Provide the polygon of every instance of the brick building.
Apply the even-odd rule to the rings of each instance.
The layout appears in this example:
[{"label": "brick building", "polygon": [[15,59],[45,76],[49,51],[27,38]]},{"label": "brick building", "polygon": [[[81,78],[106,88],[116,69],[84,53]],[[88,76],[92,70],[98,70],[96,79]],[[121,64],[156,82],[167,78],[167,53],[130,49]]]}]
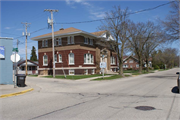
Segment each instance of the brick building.
[{"label": "brick building", "polygon": [[[107,33],[109,32],[103,31],[91,33],[89,33],[72,27],[70,28],[65,29],[61,29],[58,31],[54,32],[54,36],[55,36],[54,40],[55,60],[55,74],[63,74],[63,71],[64,72],[69,75],[84,74],[92,74],[99,73],[101,69],[100,68],[99,66],[102,61],[107,63],[107,66],[105,70],[106,73],[110,72],[110,70],[116,71],[117,69],[117,57],[115,53],[112,49],[111,49],[109,44],[107,44],[110,39],[113,40],[112,36]],[[48,34],[41,35],[30,39],[37,41],[38,41],[38,49],[39,63],[39,67],[38,71],[39,75],[51,75],[53,70],[52,71],[53,66],[52,51],[52,33],[48,33]],[[107,57],[103,59],[102,56],[101,51],[106,49],[107,53]]]}]

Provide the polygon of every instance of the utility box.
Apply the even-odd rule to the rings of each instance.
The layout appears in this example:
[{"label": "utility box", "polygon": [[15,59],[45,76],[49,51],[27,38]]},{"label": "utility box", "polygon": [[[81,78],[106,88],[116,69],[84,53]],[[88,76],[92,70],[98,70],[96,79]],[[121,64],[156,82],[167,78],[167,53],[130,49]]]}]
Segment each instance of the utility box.
[{"label": "utility box", "polygon": [[0,84],[13,84],[13,64],[10,58],[11,54],[12,56],[13,42],[13,38],[1,37],[0,38]]}]

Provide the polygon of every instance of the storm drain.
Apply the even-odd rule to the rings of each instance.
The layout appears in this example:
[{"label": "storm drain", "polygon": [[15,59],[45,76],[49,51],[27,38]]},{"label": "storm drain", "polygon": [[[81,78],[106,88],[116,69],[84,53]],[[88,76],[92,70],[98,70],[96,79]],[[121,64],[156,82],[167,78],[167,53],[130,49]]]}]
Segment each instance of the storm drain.
[{"label": "storm drain", "polygon": [[134,108],[140,110],[146,111],[153,110],[156,108],[149,106],[138,106]]}]

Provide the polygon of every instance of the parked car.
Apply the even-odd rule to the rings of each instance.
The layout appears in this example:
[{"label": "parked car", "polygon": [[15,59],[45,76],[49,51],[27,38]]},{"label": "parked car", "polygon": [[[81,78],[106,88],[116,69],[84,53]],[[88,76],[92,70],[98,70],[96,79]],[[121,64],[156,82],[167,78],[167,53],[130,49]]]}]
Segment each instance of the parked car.
[{"label": "parked car", "polygon": [[180,94],[180,72],[176,72],[177,76],[178,74],[177,82],[178,90]]}]

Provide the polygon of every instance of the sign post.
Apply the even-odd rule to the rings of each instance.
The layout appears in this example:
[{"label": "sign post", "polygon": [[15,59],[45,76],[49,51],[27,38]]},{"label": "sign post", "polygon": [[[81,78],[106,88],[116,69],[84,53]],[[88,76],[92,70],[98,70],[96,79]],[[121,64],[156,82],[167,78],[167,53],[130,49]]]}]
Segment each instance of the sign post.
[{"label": "sign post", "polygon": [[106,67],[106,62],[101,62],[100,64],[100,68],[104,69],[103,70],[103,80],[104,78],[104,70]]},{"label": "sign post", "polygon": [[[15,54],[13,54],[11,55],[11,60],[13,63],[16,63],[16,66],[18,61],[20,60],[20,56],[17,54],[16,51],[18,51],[18,49],[17,50],[15,50]],[[17,71],[16,72],[13,70],[14,73],[14,88],[16,88],[16,79],[15,79],[15,74]],[[17,69],[14,69],[17,70]],[[13,67],[14,68],[14,66]],[[14,49],[13,49],[14,50]],[[17,67],[17,66],[16,67]]]}]

